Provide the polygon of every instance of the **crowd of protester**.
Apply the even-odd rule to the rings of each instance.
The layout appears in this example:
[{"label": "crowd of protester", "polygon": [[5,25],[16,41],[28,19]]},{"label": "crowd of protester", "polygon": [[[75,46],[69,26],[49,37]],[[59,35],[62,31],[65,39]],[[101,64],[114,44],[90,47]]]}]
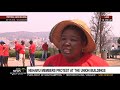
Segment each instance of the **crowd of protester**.
[{"label": "crowd of protester", "polygon": [[[35,58],[36,46],[34,42],[32,41],[34,40],[30,40],[29,43],[29,47],[26,47],[25,45],[25,41],[23,40],[19,43],[18,41],[14,41],[14,48],[12,48],[8,47],[10,46],[8,45],[3,41],[1,39],[0,44],[0,67],[8,67],[9,65],[8,66],[9,52],[10,50],[13,49],[15,50],[16,61],[21,61],[23,66],[25,66],[25,53],[26,51],[24,50],[28,49],[29,53],[30,66],[35,66]],[[48,53],[48,46],[47,42],[43,42],[45,43],[41,46],[42,48],[42,57],[41,55],[40,60],[46,60],[48,56],[47,57]]]}]

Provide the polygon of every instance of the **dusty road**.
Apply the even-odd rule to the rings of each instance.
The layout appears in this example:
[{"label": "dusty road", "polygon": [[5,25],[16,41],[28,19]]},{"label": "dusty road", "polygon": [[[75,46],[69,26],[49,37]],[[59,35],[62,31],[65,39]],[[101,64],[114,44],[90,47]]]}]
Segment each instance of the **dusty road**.
[{"label": "dusty road", "polygon": [[106,60],[110,66],[116,66],[120,67],[120,59],[108,59]]},{"label": "dusty road", "polygon": [[[16,61],[15,58],[9,58],[8,61],[8,65],[9,67],[14,66],[22,66],[22,61]],[[108,59],[106,60],[110,66],[120,66],[120,59]],[[41,61],[36,59],[35,62],[35,66],[42,66],[44,63],[44,61]],[[30,62],[27,58],[25,61],[25,66],[30,66]]]}]

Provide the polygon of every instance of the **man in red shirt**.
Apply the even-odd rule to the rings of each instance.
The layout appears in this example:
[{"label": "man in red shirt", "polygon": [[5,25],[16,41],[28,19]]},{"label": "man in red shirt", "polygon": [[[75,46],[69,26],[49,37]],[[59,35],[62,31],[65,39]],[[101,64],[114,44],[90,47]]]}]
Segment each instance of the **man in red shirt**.
[{"label": "man in red shirt", "polygon": [[10,50],[9,46],[5,43],[2,44],[4,44],[3,47],[3,63],[5,67],[8,67],[8,63],[9,51]]},{"label": "man in red shirt", "polygon": [[101,58],[91,53],[96,49],[96,45],[92,37],[91,32],[89,28],[83,21],[79,20],[65,20],[55,25],[53,29],[51,30],[50,37],[49,37],[51,42],[61,51],[61,53],[50,57],[46,60],[43,66],[92,66],[109,66],[107,62]]},{"label": "man in red shirt", "polygon": [[20,45],[17,41],[13,42],[15,43],[15,50],[16,56],[16,60],[19,60],[19,51],[18,51],[20,47]]},{"label": "man in red shirt", "polygon": [[43,51],[42,54],[42,58],[40,59],[45,60],[47,59],[48,49],[48,45],[46,41],[42,46]]},{"label": "man in red shirt", "polygon": [[29,42],[30,44],[29,51],[30,57],[29,55],[30,61],[30,66],[35,66],[35,56],[36,46],[31,39]]},{"label": "man in red shirt", "polygon": [[3,67],[3,41],[0,41],[0,67]]}]

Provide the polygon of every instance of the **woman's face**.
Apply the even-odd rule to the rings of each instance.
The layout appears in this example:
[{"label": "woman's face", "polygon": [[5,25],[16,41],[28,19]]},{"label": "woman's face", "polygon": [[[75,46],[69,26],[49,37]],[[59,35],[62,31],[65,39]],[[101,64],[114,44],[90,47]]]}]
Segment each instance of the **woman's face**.
[{"label": "woman's face", "polygon": [[68,29],[64,31],[61,36],[60,44],[60,48],[61,52],[66,58],[75,59],[76,58],[77,59],[81,57],[81,51],[83,50],[80,50],[84,47],[83,46],[80,36],[80,32],[79,34],[76,30]]}]

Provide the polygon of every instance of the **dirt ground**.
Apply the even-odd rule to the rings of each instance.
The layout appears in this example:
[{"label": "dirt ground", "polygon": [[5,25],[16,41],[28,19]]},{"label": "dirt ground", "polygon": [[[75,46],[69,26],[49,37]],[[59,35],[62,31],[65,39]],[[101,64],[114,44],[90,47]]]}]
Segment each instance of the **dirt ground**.
[{"label": "dirt ground", "polygon": [[[16,66],[22,66],[22,61],[16,61],[14,57],[13,58],[9,58],[8,61],[8,65],[9,67]],[[120,58],[114,59],[111,58],[106,60],[110,66],[120,66]],[[45,61],[43,61],[36,59],[35,62],[35,66],[42,66],[43,65]],[[29,59],[26,59],[25,62],[25,66],[30,66],[30,62]]]},{"label": "dirt ground", "polygon": [[106,60],[110,66],[120,66],[120,59],[108,59]]},{"label": "dirt ground", "polygon": [[[19,61],[15,60],[14,56],[13,58],[9,58],[8,61],[8,65],[9,67],[16,66],[23,66],[22,61]],[[37,59],[35,61],[35,66],[42,66],[44,63],[44,61],[41,61]],[[27,59],[25,61],[25,66],[30,66],[30,61],[31,60]]]},{"label": "dirt ground", "polygon": [[[120,55],[118,55],[113,58],[108,58],[110,59],[107,58],[106,60],[110,66],[120,66]],[[102,55],[97,55],[100,57]]]}]

